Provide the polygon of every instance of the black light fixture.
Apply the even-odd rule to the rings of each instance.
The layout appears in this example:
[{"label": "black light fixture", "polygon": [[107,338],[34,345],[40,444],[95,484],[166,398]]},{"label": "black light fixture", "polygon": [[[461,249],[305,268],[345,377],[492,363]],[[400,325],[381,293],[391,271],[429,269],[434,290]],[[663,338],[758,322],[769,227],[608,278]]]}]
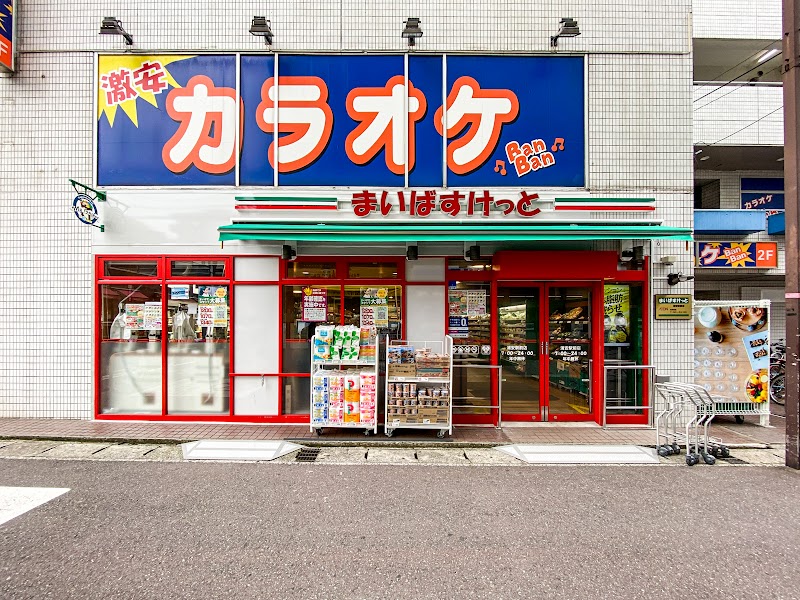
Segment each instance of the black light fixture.
[{"label": "black light fixture", "polygon": [[418,246],[414,245],[407,247],[406,258],[410,261],[414,261],[418,260]]},{"label": "black light fixture", "polygon": [[292,246],[288,244],[284,244],[282,247],[282,259],[289,261],[293,260],[297,257],[296,250]]},{"label": "black light fixture", "polygon": [[413,47],[416,43],[416,39],[422,37],[423,32],[420,27],[420,18],[409,18],[404,22],[405,26],[400,37],[408,39],[408,46]]},{"label": "black light fixture", "polygon": [[578,25],[577,20],[573,18],[562,18],[560,21],[560,25],[558,33],[554,36],[551,36],[550,41],[551,48],[557,48],[558,37],[575,37],[581,34]]},{"label": "black light fixture", "polygon": [[644,246],[634,246],[622,251],[620,255],[622,261],[628,269],[641,270],[644,265]]},{"label": "black light fixture", "polygon": [[694,279],[694,276],[686,276],[681,273],[670,273],[667,277],[667,282],[669,286],[673,286],[679,284],[677,283],[689,281]]},{"label": "black light fixture", "polygon": [[114,17],[104,17],[102,21],[99,33],[101,34],[122,35],[124,38],[127,45],[133,45],[133,37],[123,29],[121,21]]},{"label": "black light fixture", "polygon": [[271,21],[266,19],[264,16],[254,16],[249,31],[253,36],[263,36],[267,46],[271,45],[273,41],[273,34],[270,27]]},{"label": "black light fixture", "polygon": [[468,249],[465,255],[465,260],[470,261],[477,261],[481,259],[480,249],[479,245],[471,245]]}]

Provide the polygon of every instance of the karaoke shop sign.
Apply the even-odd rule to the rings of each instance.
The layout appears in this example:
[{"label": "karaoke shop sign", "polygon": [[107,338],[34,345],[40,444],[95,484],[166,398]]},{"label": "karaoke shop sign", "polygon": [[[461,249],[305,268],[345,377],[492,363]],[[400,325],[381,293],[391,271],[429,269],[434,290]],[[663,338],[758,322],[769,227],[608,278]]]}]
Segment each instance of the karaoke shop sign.
[{"label": "karaoke shop sign", "polygon": [[[581,57],[342,55],[99,55],[96,81],[97,107],[97,182],[102,186],[347,186],[357,189],[395,188],[450,189],[577,187],[585,186],[585,60]],[[437,206],[483,210],[479,193],[475,198],[439,198]],[[528,207],[522,196],[514,198],[513,211],[523,216]],[[418,201],[422,215],[430,200],[423,191],[408,207]]]}]

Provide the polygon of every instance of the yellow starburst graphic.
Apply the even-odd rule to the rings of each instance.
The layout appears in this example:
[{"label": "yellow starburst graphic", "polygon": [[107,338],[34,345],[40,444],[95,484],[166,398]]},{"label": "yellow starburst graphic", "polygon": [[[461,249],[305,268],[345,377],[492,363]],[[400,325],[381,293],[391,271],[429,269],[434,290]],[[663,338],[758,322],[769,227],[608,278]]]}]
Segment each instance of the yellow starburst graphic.
[{"label": "yellow starburst graphic", "polygon": [[[118,106],[128,116],[134,125],[138,127],[138,118],[136,101],[139,97],[158,108],[157,96],[167,94],[169,87],[177,88],[181,87],[166,68],[169,64],[194,57],[187,55],[110,55],[98,57],[97,101],[98,105],[98,121],[104,113],[113,128]],[[147,65],[159,65],[164,74],[159,77],[165,86],[157,92],[149,89],[145,79],[133,75]],[[111,82],[118,84],[115,93]],[[150,75],[157,70],[150,69]]]},{"label": "yellow starburst graphic", "polygon": [[751,256],[749,249],[752,244],[743,244],[737,243],[735,244],[731,244],[730,248],[725,250],[726,257],[729,263],[733,267],[746,267],[748,261],[755,263],[755,261]]},{"label": "yellow starburst graphic", "polygon": [[10,4],[6,4],[1,8],[4,8],[6,12],[0,11],[0,29],[5,32],[7,31],[5,25],[5,19],[13,14],[13,6]]}]

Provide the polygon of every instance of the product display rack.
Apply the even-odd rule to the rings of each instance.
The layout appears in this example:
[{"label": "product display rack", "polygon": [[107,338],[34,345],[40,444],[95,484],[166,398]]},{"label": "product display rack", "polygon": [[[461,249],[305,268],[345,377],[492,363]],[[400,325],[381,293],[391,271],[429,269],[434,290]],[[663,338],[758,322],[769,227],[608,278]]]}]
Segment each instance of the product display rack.
[{"label": "product display rack", "polygon": [[[316,335],[311,338],[311,375],[310,398],[310,428],[312,432],[316,431],[317,435],[321,435],[324,428],[335,428],[364,429],[364,435],[377,434],[378,420],[377,399],[378,383],[379,379],[378,375],[379,337],[376,341],[374,357],[352,360],[323,360],[315,357],[314,350],[316,339]],[[375,387],[375,407],[374,418],[370,421],[347,422],[341,421],[334,421],[330,419],[330,402],[324,412],[329,418],[315,418],[314,375],[319,369],[342,369],[348,367],[360,367],[359,374],[369,370],[374,375]]]},{"label": "product display rack", "polygon": [[412,346],[415,351],[425,349],[446,357],[447,375],[440,377],[419,375],[418,371],[412,374],[411,370],[417,368],[416,363],[404,363],[400,365],[403,375],[393,374],[393,363],[390,363],[390,349],[388,336],[385,343],[386,350],[385,407],[385,434],[390,438],[396,429],[425,429],[438,430],[437,436],[442,439],[446,435],[452,435],[452,404],[453,346],[453,338],[447,334],[443,341],[392,341],[392,348]]}]

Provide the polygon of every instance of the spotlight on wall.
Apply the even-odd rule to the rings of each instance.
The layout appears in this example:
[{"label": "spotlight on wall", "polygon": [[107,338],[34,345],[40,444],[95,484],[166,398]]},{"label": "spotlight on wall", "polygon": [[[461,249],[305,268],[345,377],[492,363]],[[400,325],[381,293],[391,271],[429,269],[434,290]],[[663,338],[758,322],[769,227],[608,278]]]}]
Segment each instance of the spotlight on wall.
[{"label": "spotlight on wall", "polygon": [[295,259],[297,255],[295,248],[288,244],[284,244],[282,247],[282,259],[285,260],[290,261]]},{"label": "spotlight on wall", "polygon": [[470,261],[477,261],[481,259],[480,249],[479,245],[471,245],[465,254],[465,260]]},{"label": "spotlight on wall", "polygon": [[410,47],[416,46],[416,39],[422,37],[423,32],[420,27],[420,18],[409,18],[404,22],[405,26],[401,34],[401,38],[406,38]]},{"label": "spotlight on wall", "polygon": [[410,261],[414,261],[418,260],[418,246],[414,245],[407,247],[406,258]]},{"label": "spotlight on wall", "polygon": [[121,21],[114,17],[104,17],[102,21],[99,33],[102,34],[119,35],[123,36],[127,45],[133,45],[133,37],[123,29]]},{"label": "spotlight on wall", "polygon": [[562,18],[560,21],[560,25],[558,33],[554,36],[551,36],[550,41],[551,48],[557,48],[559,37],[575,37],[581,34],[578,25],[577,20],[573,18]]},{"label": "spotlight on wall", "polygon": [[670,273],[667,277],[667,282],[669,286],[673,286],[679,284],[677,283],[689,281],[694,279],[694,276],[687,276],[682,273]]},{"label": "spotlight on wall", "polygon": [[254,16],[249,31],[253,36],[263,36],[267,46],[271,45],[273,41],[273,33],[270,26],[271,21],[266,19],[264,16]]}]

